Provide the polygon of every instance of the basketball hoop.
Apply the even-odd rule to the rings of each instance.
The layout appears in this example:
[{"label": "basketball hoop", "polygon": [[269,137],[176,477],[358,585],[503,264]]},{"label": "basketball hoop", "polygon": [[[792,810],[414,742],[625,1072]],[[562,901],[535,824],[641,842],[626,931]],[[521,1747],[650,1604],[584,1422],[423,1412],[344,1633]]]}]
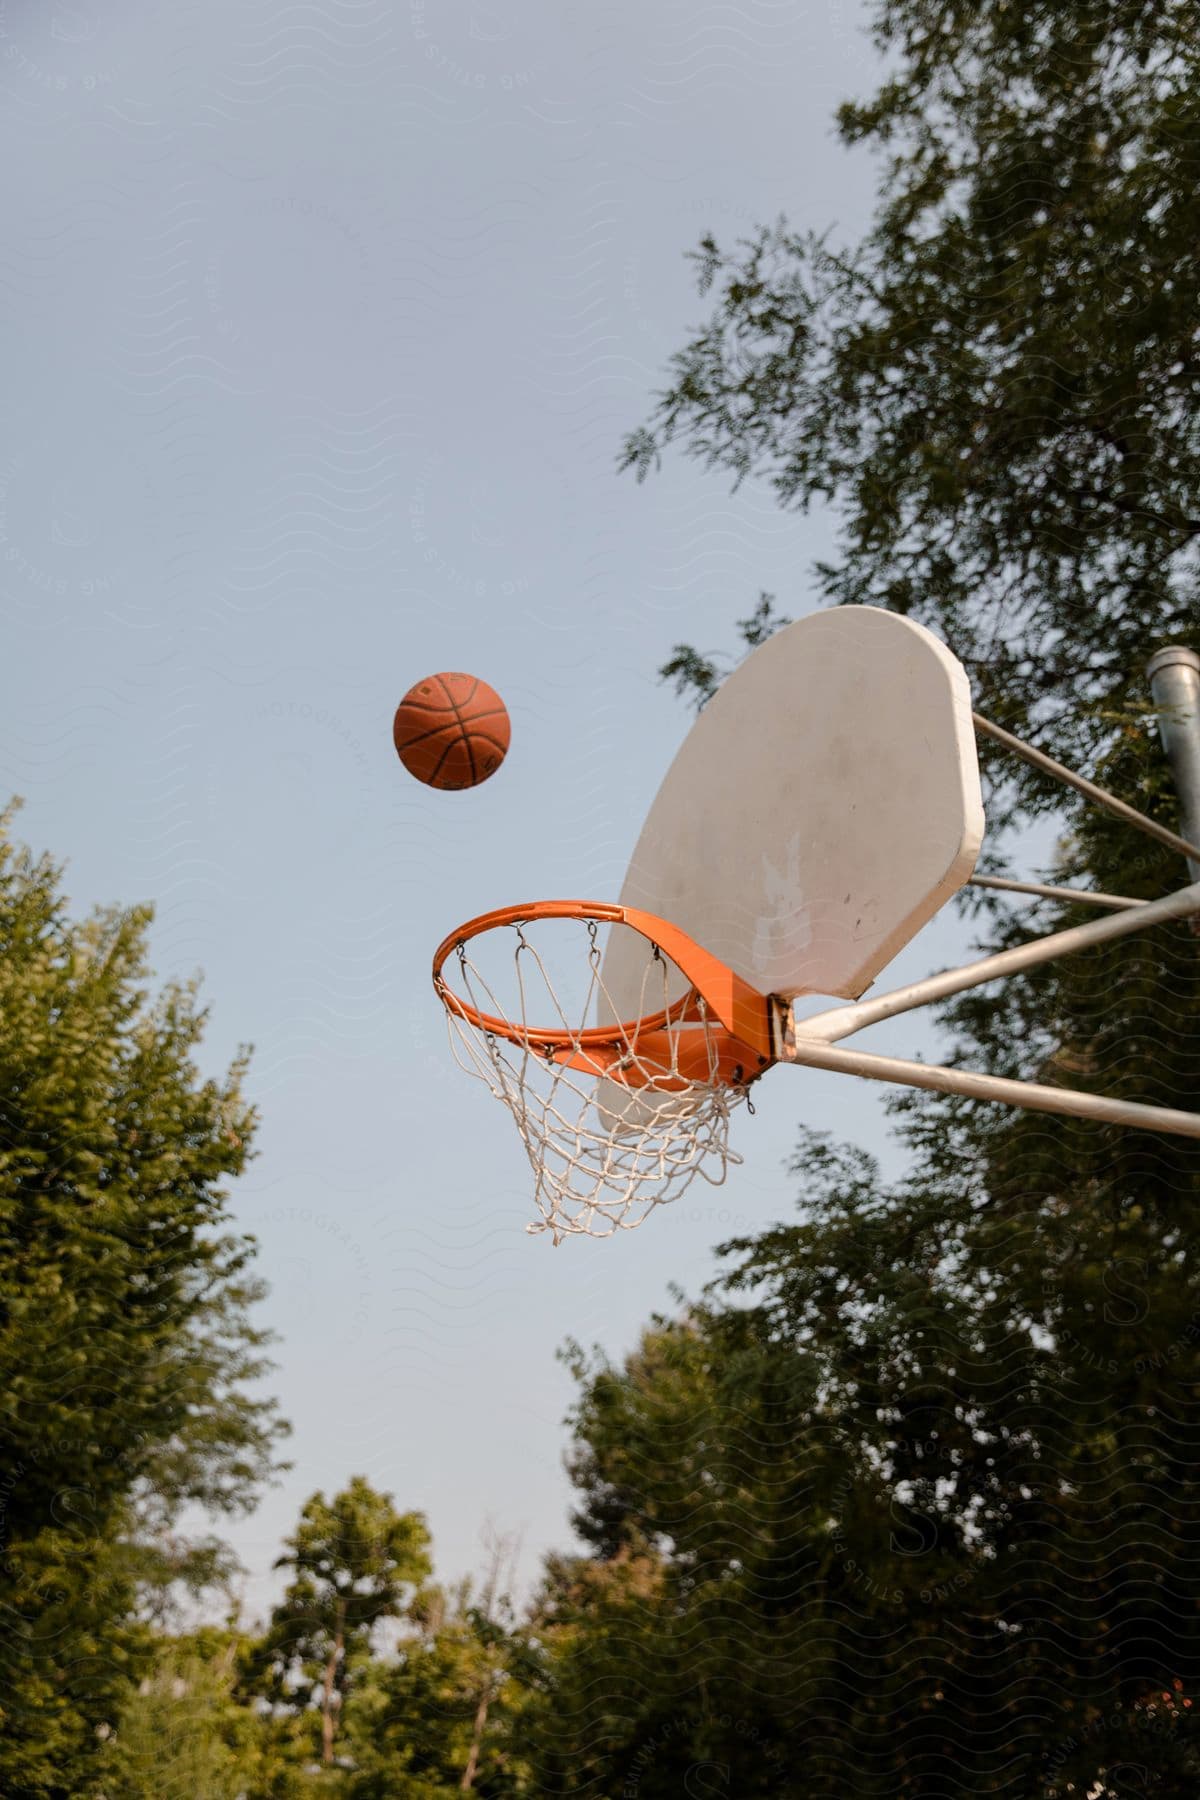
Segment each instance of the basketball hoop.
[{"label": "basketball hoop", "polygon": [[[457,1060],[511,1109],[534,1170],[540,1232],[602,1236],[638,1226],[655,1206],[677,1198],[697,1177],[716,1186],[740,1159],[729,1147],[730,1117],[768,1066],[792,1064],[1052,1114],[1200,1140],[1200,1112],[881,1054],[841,1043],[872,1026],[1077,952],[1179,920],[1200,921],[1200,655],[1174,645],[1152,660],[1152,689],[1182,811],[1182,836],[972,710],[966,673],[947,648],[914,622],[873,607],[841,607],[798,621],[758,647],[699,716],[668,772],[637,842],[623,894],[647,906],[559,900],[506,908],[468,922],[439,946],[433,968]],[[973,873],[984,827],[975,734],[992,740],[1188,861],[1190,884],[1162,898],[1142,899]],[[864,999],[878,973],[970,879],[992,889],[1092,906],[1105,915]],[[830,1010],[797,1014],[795,999],[818,994],[839,1000]],[[574,952],[553,957],[550,940],[561,927]]]},{"label": "basketball hoop", "polygon": [[[555,1244],[567,1235],[605,1236],[640,1225],[655,1206],[674,1200],[698,1177],[715,1186],[740,1159],[728,1146],[730,1114],[747,1098],[749,1085],[774,1062],[769,1001],[671,923],[634,908],[582,901],[550,901],[499,909],[468,922],[443,940],[434,958],[434,984],[445,1007],[454,1057],[511,1110],[534,1170],[539,1221],[526,1229],[551,1232]],[[615,928],[633,933],[645,946],[637,1015],[621,1018],[601,974],[606,941]],[[553,922],[576,926],[568,961]],[[489,951],[476,960],[467,947],[486,937]],[[451,964],[457,964],[456,985],[446,978]],[[570,1001],[562,997],[572,979],[576,990]]]}]

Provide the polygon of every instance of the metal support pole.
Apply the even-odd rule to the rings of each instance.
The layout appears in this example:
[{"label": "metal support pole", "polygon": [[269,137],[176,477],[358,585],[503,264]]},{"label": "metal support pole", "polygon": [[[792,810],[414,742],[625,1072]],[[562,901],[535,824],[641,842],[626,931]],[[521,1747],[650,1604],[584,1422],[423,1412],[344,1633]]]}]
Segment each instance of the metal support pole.
[{"label": "metal support pole", "polygon": [[[1193,650],[1171,645],[1154,654],[1147,667],[1153,700],[1159,715],[1160,733],[1179,799],[1182,835],[1192,845],[1200,844],[1200,657]],[[1189,855],[1188,864],[1192,882],[1200,881],[1200,859]]]},{"label": "metal support pole", "polygon": [[865,1027],[1007,975],[1019,973],[1064,954],[1132,934],[1154,925],[1200,914],[1200,882],[1164,898],[1022,944],[963,967],[928,977],[896,990],[807,1017],[793,1025],[797,1038],[833,1042]]},{"label": "metal support pole", "polygon": [[1200,1115],[1177,1110],[957,1069],[908,1061],[800,1038],[787,1051],[787,1060],[810,1067],[1012,1105],[1024,1109],[1089,1119],[1200,1139]]},{"label": "metal support pole", "polygon": [[1200,1139],[1200,1114],[837,1047],[837,1040],[883,1020],[1086,947],[1128,935],[1167,920],[1190,918],[1194,931],[1200,923],[1200,656],[1188,649],[1170,646],[1153,656],[1147,667],[1162,737],[1179,797],[1183,835],[1177,835],[975,713],[976,729],[1187,858],[1190,885],[1163,899],[1141,903],[1123,896],[1091,895],[995,877],[976,877],[979,886],[1074,899],[1114,909],[1106,918],[1048,936],[886,993],[797,1020],[792,1002],[776,997],[772,1002],[773,1046],[780,1061],[1007,1104],[1031,1110],[1133,1126]]},{"label": "metal support pole", "polygon": [[1189,858],[1200,858],[1195,831],[1186,837],[1178,835],[1142,814],[1128,804],[977,713],[973,713],[972,718],[976,731],[998,743],[1031,765],[1052,776],[1124,822]]},{"label": "metal support pole", "polygon": [[975,875],[970,878],[968,885],[988,889],[1093,906],[1100,909],[1116,911],[1132,909],[1145,905],[1146,900],[1068,887],[1021,881],[1002,877]]}]

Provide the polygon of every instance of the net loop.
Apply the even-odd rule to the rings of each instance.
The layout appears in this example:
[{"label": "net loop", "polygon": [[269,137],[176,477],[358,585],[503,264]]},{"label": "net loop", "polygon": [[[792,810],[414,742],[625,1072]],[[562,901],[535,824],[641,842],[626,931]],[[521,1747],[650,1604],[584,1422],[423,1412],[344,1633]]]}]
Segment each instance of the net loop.
[{"label": "net loop", "polygon": [[[676,1200],[696,1180],[718,1186],[741,1159],[729,1146],[730,1117],[747,1099],[747,1087],[772,1061],[767,1001],[669,924],[631,909],[581,902],[547,902],[484,916],[448,938],[435,959],[434,981],[445,1006],[452,1050],[461,1067],[482,1081],[513,1115],[533,1170],[538,1217],[527,1230],[550,1233],[555,1244],[572,1235],[605,1236],[641,1225],[655,1207]],[[638,1016],[623,1019],[605,980],[606,956],[615,926],[625,926],[623,992],[629,992],[629,969],[641,966]],[[459,992],[451,990],[442,971],[451,950],[457,956]],[[697,987],[697,975],[721,989],[710,998]]]}]

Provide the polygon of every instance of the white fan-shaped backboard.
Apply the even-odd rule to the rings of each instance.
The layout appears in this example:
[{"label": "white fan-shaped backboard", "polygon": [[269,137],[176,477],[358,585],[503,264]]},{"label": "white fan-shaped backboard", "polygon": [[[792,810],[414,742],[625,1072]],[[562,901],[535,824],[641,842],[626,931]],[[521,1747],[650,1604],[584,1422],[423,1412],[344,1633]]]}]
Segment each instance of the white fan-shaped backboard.
[{"label": "white fan-shaped backboard", "polygon": [[[762,992],[790,996],[811,992],[854,999],[972,873],[982,837],[983,817],[968,683],[961,665],[934,635],[903,617],[872,608],[845,607],[811,615],[784,629],[750,654],[702,711],[668,771],[637,842],[620,900],[674,922]],[[623,932],[615,935],[604,965],[604,984],[618,1008],[636,1014],[645,958]]]}]

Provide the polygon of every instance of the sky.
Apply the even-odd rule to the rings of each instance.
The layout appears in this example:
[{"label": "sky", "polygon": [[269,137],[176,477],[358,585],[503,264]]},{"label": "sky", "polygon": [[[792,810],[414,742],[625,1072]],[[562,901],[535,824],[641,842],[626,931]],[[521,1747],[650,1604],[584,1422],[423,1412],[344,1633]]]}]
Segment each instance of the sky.
[{"label": "sky", "polygon": [[[873,163],[834,140],[835,105],[872,88],[878,69],[856,0],[620,0],[587,9],[541,0],[182,0],[0,0],[0,154],[11,177],[0,200],[0,315],[9,352],[0,437],[0,792],[24,796],[19,835],[65,861],[72,909],[153,900],[156,976],[202,975],[210,1014],[203,1065],[215,1074],[248,1042],[260,1153],[230,1196],[236,1224],[256,1236],[293,1466],[249,1520],[225,1528],[246,1566],[245,1607],[260,1613],[278,1589],[270,1568],[307,1495],[361,1474],[428,1517],[443,1578],[479,1567],[487,1528],[520,1535],[526,1587],[546,1549],[572,1546],[564,1455],[573,1384],[555,1353],[568,1337],[621,1356],[653,1312],[711,1278],[715,1244],[793,1213],[797,1183],[784,1170],[800,1122],[853,1138],[899,1168],[878,1091],[834,1076],[776,1070],[734,1124],[741,1168],[607,1243],[529,1237],[530,1173],[510,1118],[453,1065],[428,970],[434,946],[457,922],[509,901],[573,894],[615,899],[642,819],[690,718],[656,671],[680,640],[720,651],[766,588],[793,617],[813,608],[812,562],[834,544],[829,519],[782,514],[762,485],[740,490],[678,455],[641,486],[615,469],[622,437],[647,417],[670,355],[707,313],[685,253],[710,229],[724,245],[778,215],[852,239],[870,216]],[[506,697],[513,747],[500,774],[470,793],[438,794],[407,777],[391,749],[392,711],[414,680],[441,668],[475,671]],[[945,914],[892,967],[904,980],[959,958],[970,931]],[[910,1017],[862,1040],[905,1056],[936,1046],[929,1027]]]}]

